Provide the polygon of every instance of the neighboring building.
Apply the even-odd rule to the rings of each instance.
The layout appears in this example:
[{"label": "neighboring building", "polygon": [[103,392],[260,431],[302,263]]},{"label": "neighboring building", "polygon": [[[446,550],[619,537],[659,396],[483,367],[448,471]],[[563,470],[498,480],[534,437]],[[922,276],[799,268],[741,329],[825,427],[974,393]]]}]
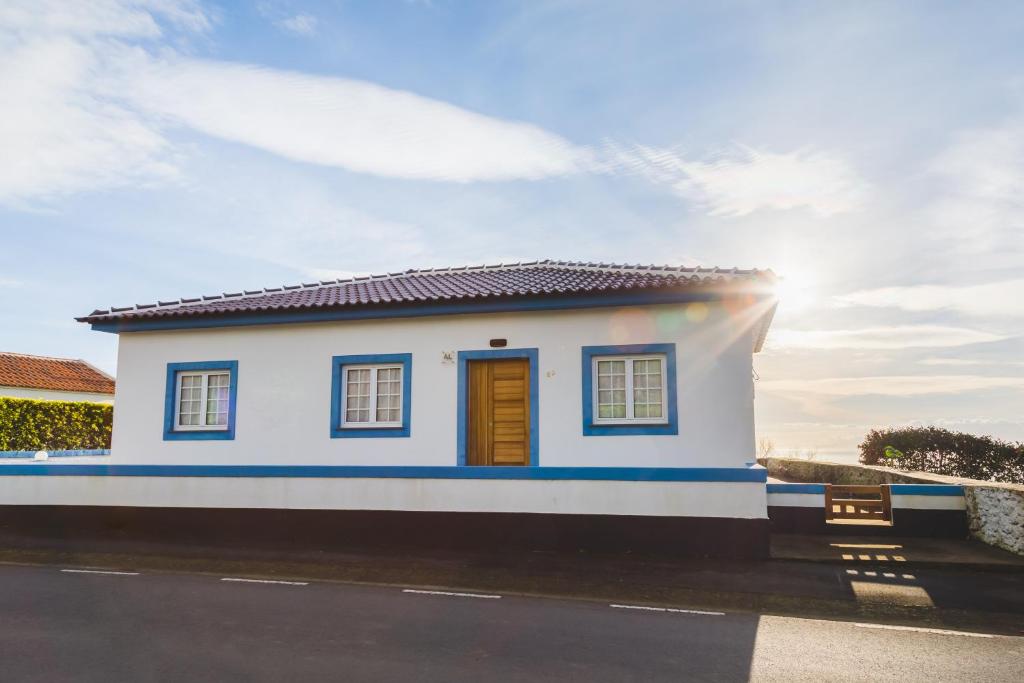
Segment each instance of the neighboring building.
[{"label": "neighboring building", "polygon": [[[95,473],[117,481],[86,489],[55,481],[52,504],[206,509],[193,526],[208,529],[216,508],[328,510],[333,539],[381,528],[416,540],[443,534],[444,544],[466,535],[487,541],[654,547],[701,553],[765,556],[767,549],[766,472],[755,464],[752,354],[761,349],[775,306],[771,271],[706,268],[634,266],[544,261],[526,264],[413,271],[95,311],[79,320],[119,336],[117,401],[110,466]],[[288,536],[311,525],[268,516],[244,527],[265,532],[280,523]],[[180,510],[158,524],[189,526],[187,511]],[[39,487],[24,490],[25,502],[41,504]]]},{"label": "neighboring building", "polygon": [[83,360],[59,358],[0,352],[0,397],[8,397],[66,401],[85,401],[105,403],[114,403],[115,379]]}]

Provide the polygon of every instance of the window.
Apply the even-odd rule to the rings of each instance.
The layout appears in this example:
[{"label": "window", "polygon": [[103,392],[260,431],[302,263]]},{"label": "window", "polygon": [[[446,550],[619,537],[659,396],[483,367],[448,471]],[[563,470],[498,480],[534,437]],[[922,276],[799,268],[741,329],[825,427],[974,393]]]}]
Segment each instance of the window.
[{"label": "window", "polygon": [[345,408],[342,427],[401,427],[402,365],[381,366],[344,366],[343,392],[345,400]]},{"label": "window", "polygon": [[583,347],[583,435],[677,434],[675,360],[675,344],[647,344],[617,346]]},{"label": "window", "polygon": [[411,387],[411,354],[335,356],[332,360],[331,438],[360,437],[406,437],[410,435]]},{"label": "window", "polygon": [[165,402],[165,415],[164,440],[213,439],[233,439],[237,388],[237,361],[212,361],[210,362],[170,363],[167,367],[167,388]]},{"label": "window", "polygon": [[666,422],[664,382],[665,358],[661,354],[631,357],[619,356],[602,357],[597,355],[593,359],[593,371],[597,379],[594,398],[596,409],[596,422],[621,423],[634,423],[643,422],[662,423]]},{"label": "window", "polygon": [[221,429],[227,429],[230,385],[230,372],[178,372],[177,411],[175,422],[175,430]]}]

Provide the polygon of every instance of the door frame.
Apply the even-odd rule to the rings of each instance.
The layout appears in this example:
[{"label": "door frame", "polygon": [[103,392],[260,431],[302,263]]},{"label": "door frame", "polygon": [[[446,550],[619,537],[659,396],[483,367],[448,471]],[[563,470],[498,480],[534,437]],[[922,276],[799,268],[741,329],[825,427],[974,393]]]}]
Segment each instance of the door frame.
[{"label": "door frame", "polygon": [[538,383],[538,348],[522,348],[518,349],[496,349],[459,351],[457,360],[458,372],[457,395],[457,466],[467,466],[467,403],[468,399],[467,384],[469,361],[526,358],[529,362],[529,399],[530,403],[529,418],[530,428],[529,451],[529,467],[539,466],[539,441],[538,422],[539,418]]}]

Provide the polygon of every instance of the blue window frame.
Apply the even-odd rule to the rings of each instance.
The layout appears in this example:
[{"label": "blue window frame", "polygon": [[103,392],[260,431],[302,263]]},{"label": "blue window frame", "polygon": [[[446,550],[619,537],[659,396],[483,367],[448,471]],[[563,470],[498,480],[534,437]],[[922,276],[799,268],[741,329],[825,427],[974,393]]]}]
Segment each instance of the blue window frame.
[{"label": "blue window frame", "polygon": [[[163,440],[233,440],[235,436],[238,376],[238,361],[215,361],[168,363],[166,373],[164,429]],[[224,387],[209,386],[211,377],[216,377],[219,382],[225,372],[228,376],[226,415],[217,405],[210,406],[210,401],[222,403],[224,399],[209,395],[209,391]],[[189,391],[196,391],[197,400],[182,402],[180,394],[182,381],[186,378],[191,382],[197,382]],[[195,417],[195,421],[181,419],[180,410],[187,405],[198,411],[185,413]],[[209,416],[217,416],[210,424],[205,424]],[[214,408],[207,416],[209,407]]]},{"label": "blue window frame", "polygon": [[538,348],[533,348],[463,351],[458,352],[457,407],[457,465],[465,467],[467,458],[467,409],[468,395],[467,390],[468,362],[474,360],[504,359],[511,358],[525,358],[529,359],[530,441],[530,466],[539,466],[539,443],[538,420],[539,412],[538,387]]},{"label": "blue window frame", "polygon": [[[343,355],[332,357],[331,411],[330,438],[378,438],[409,437],[411,432],[411,391],[412,353],[395,354]],[[377,397],[379,371],[385,369],[379,366],[388,366],[401,369],[401,414],[399,420],[382,420],[379,424],[376,418],[378,408],[376,402],[371,400]],[[345,409],[345,393],[349,381],[346,370],[367,370],[365,381],[360,377],[359,383],[366,385],[367,394],[356,398],[366,398],[368,419],[361,422],[349,421]],[[394,384],[381,378],[381,383]]]},{"label": "blue window frame", "polygon": [[[644,344],[582,347],[582,433],[586,436],[669,435],[678,435],[676,353],[675,344],[671,343]],[[595,407],[597,400],[595,389],[595,358],[607,358],[614,361],[618,356],[625,360],[641,356],[664,358],[663,384],[660,388],[663,393],[663,415],[656,418],[645,418],[623,417],[622,422],[595,420]],[[632,388],[633,375],[629,372],[628,377]],[[632,396],[628,400],[632,406]],[[625,386],[619,390],[625,392]]]}]

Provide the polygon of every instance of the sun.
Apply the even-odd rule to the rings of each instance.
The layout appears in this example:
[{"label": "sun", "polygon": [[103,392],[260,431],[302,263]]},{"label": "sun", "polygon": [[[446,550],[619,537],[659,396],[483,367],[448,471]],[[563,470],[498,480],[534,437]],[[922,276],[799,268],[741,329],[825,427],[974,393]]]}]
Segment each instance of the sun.
[{"label": "sun", "polygon": [[778,271],[778,280],[774,287],[774,296],[779,302],[780,309],[790,312],[798,312],[805,311],[817,304],[820,298],[818,280],[813,273],[806,269],[794,268],[785,268]]}]

